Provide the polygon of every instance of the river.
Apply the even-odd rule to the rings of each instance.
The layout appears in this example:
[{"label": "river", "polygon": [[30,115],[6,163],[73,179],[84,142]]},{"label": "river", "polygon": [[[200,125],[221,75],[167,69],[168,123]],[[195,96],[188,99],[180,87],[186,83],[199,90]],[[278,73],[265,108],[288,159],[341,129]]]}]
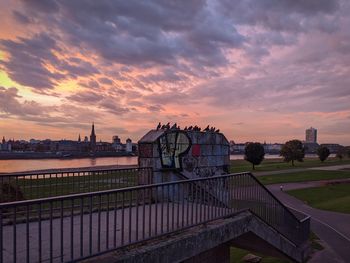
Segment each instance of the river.
[{"label": "river", "polygon": [[[137,157],[101,157],[97,158],[91,158],[69,159],[37,159],[15,160],[0,160],[0,173],[17,172],[36,170],[38,170],[68,168],[91,167],[97,166],[118,165],[128,166],[129,165],[137,165]],[[238,160],[244,158],[243,154],[230,155],[230,160]],[[279,155],[275,154],[270,155],[266,153],[265,158],[268,159],[277,158],[281,158]],[[316,157],[316,155],[307,155],[307,157]]]}]

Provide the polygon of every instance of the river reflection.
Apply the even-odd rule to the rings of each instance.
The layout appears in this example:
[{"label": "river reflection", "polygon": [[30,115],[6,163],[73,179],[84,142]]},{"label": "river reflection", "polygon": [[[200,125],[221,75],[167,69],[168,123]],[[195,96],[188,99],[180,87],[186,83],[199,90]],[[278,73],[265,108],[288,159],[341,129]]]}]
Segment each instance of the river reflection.
[{"label": "river reflection", "polygon": [[[91,158],[69,159],[42,159],[20,160],[0,160],[0,173],[15,172],[50,169],[69,168],[91,167],[95,166],[118,165],[137,165],[138,160],[136,156],[131,157],[107,157]],[[244,154],[236,154],[230,156],[230,160],[237,160],[244,159]],[[266,154],[264,159],[281,158],[280,156],[276,154],[270,155]],[[308,157],[316,157],[316,155],[305,155]]]},{"label": "river reflection", "polygon": [[91,158],[69,159],[41,159],[19,160],[0,160],[0,173],[15,172],[27,171],[36,170],[55,169],[64,168],[71,168],[88,167],[95,166],[118,165],[137,165],[137,157],[101,157],[99,158]]}]

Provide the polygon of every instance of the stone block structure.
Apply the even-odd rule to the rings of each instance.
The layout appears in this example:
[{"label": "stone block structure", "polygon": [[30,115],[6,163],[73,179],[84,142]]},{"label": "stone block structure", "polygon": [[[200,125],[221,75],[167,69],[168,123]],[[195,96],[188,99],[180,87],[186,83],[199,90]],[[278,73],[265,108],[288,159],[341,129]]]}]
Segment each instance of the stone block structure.
[{"label": "stone block structure", "polygon": [[[213,132],[206,132],[182,130],[165,130],[161,129],[159,130],[152,130],[142,137],[138,143],[139,153],[139,167],[153,167],[153,174],[152,183],[157,183],[169,181],[173,181],[183,179],[193,179],[201,177],[206,177],[225,174],[229,172],[229,143],[225,136],[221,133]],[[140,184],[146,183],[145,178],[141,179]]]}]

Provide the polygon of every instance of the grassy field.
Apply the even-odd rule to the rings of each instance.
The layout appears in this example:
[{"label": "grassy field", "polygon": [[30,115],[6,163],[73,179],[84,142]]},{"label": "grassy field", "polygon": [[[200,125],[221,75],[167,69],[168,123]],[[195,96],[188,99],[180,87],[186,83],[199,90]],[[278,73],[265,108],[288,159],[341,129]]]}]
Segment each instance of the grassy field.
[{"label": "grassy field", "polygon": [[294,190],[288,191],[288,195],[289,194],[305,202],[311,206],[319,209],[332,211],[344,213],[350,213],[350,184],[336,184],[334,185],[329,185],[322,187],[311,188]]},{"label": "grassy field", "polygon": [[314,181],[334,179],[341,179],[350,178],[350,171],[330,171],[312,170],[309,170],[305,171],[289,173],[285,173],[270,175],[256,177],[264,184],[271,184],[284,183],[297,182]]},{"label": "grassy field", "polygon": [[[256,166],[255,172],[262,171],[272,171],[290,169],[302,168],[306,168],[324,166],[337,165],[350,164],[350,159],[348,158],[341,160],[341,161],[337,158],[330,158],[326,160],[323,164],[318,158],[305,158],[303,162],[295,162],[295,166],[292,166],[291,163],[285,163],[282,159],[278,158],[276,159],[265,159],[260,165]],[[253,171],[251,163],[244,160],[231,160],[230,164],[231,166],[229,171],[233,173],[247,171]]]},{"label": "grassy field", "polygon": [[[27,177],[24,180],[23,177],[13,178],[9,181],[8,177],[1,177],[2,185],[6,184],[0,191],[0,195],[7,190],[8,181],[13,186],[18,186],[13,191],[18,190],[23,195],[24,199],[32,199],[71,194],[106,190],[124,188],[130,186],[134,186],[138,185],[139,172],[137,171],[122,170],[106,174],[96,173],[90,173],[89,175],[75,176],[47,176],[44,178],[38,178],[34,176],[33,178]],[[14,199],[19,200],[20,194],[13,192],[12,194]],[[7,192],[11,192],[10,188]]]}]

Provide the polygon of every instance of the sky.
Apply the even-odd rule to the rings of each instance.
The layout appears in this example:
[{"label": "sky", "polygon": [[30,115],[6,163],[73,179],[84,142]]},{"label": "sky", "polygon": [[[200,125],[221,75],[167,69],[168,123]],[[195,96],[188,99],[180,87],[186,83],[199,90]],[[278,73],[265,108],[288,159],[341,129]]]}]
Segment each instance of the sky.
[{"label": "sky", "polygon": [[114,134],[124,139],[130,137],[134,142],[160,122],[176,122],[182,127],[193,125],[204,127],[210,125],[220,129],[228,139],[237,142],[253,141],[282,142],[292,139],[305,139],[305,130],[311,126],[318,128],[318,143],[338,143],[350,146],[350,1],[320,0],[300,0],[190,1],[86,0],[82,1],[72,0],[26,0],[20,1],[0,0],[0,136],[18,139],[77,139],[79,134],[88,136],[94,121],[98,140],[111,141]]}]

